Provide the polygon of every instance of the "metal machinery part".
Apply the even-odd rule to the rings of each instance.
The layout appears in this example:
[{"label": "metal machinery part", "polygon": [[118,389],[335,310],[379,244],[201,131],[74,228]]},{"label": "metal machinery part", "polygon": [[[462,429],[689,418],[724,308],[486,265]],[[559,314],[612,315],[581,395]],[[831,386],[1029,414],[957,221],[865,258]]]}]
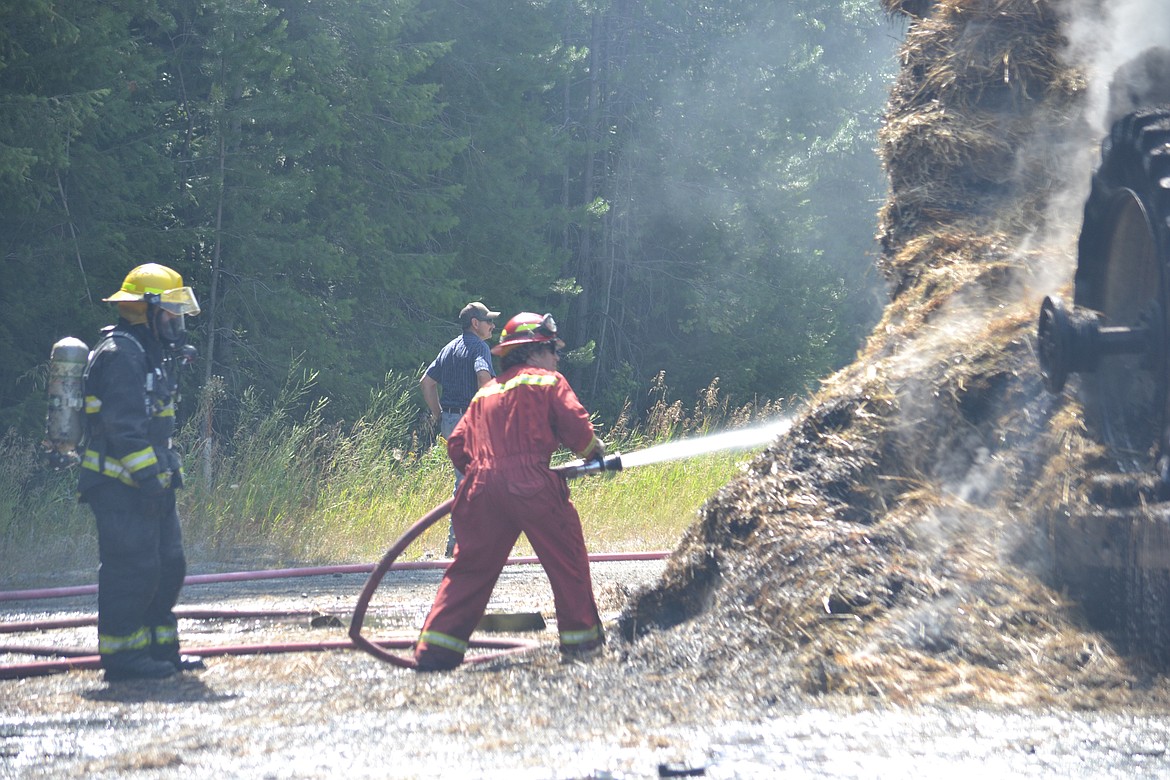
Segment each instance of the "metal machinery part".
[{"label": "metal machinery part", "polygon": [[1056,512],[1049,522],[1058,579],[1081,602],[1091,622],[1124,640],[1130,651],[1170,667],[1170,483],[1170,333],[1170,105],[1134,111],[1115,122],[1101,146],[1101,157],[1084,210],[1072,306],[1053,296],[1044,300],[1039,316],[1038,349],[1044,382],[1051,392],[1061,392],[1070,374],[1078,374],[1086,425],[1093,438],[1106,446],[1113,468],[1086,477],[1086,501],[1073,512]]},{"label": "metal machinery part", "polygon": [[1166,312],[1170,306],[1170,228],[1166,221],[1170,213],[1170,111],[1170,107],[1132,113],[1118,121],[1102,144],[1101,158],[1085,208],[1078,249],[1074,305],[1070,308],[1057,298],[1046,299],[1041,309],[1039,335],[1041,368],[1050,391],[1059,392],[1070,373],[1080,373],[1088,425],[1109,449],[1122,471],[1149,470],[1151,449],[1164,447],[1163,434],[1170,420],[1168,396]]},{"label": "metal machinery part", "polygon": [[623,466],[620,454],[612,454],[601,459],[577,460],[569,462],[553,469],[568,479],[573,479],[585,476],[596,475],[604,473],[621,471]]}]

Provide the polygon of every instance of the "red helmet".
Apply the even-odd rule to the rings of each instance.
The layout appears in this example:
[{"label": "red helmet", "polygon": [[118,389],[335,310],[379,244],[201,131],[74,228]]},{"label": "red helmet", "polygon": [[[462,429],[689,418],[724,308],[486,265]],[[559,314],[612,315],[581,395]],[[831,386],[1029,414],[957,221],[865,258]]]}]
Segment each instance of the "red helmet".
[{"label": "red helmet", "polygon": [[514,347],[524,344],[554,341],[559,349],[565,345],[557,336],[557,326],[551,314],[540,315],[532,312],[521,312],[509,320],[501,332],[498,344],[490,350],[494,355],[503,356]]}]

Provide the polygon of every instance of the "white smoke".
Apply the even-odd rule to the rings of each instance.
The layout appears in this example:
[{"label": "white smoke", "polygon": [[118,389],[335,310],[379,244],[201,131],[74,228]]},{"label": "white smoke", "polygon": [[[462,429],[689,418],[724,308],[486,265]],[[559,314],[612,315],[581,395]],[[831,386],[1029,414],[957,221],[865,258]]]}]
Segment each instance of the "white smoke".
[{"label": "white smoke", "polygon": [[[1116,110],[1110,112],[1110,86],[1118,70],[1152,47],[1170,47],[1170,12],[1164,0],[1075,0],[1068,5],[1070,15],[1067,30],[1070,43],[1069,62],[1081,68],[1087,80],[1087,119],[1099,136],[1106,133]],[[1144,82],[1144,74],[1135,74],[1143,83],[1132,84],[1139,92],[1148,91],[1153,94],[1151,102],[1161,102],[1169,98],[1170,83]]]}]

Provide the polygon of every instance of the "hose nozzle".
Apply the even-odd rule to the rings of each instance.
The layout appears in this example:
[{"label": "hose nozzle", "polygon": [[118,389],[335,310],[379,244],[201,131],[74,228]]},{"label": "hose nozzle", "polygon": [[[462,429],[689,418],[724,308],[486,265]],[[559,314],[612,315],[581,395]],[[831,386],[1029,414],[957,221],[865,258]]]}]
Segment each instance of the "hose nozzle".
[{"label": "hose nozzle", "polygon": [[616,453],[607,456],[602,459],[592,459],[588,461],[580,460],[575,460],[552,469],[567,479],[573,479],[584,476],[600,474],[606,472],[613,472],[622,471],[621,454]]}]

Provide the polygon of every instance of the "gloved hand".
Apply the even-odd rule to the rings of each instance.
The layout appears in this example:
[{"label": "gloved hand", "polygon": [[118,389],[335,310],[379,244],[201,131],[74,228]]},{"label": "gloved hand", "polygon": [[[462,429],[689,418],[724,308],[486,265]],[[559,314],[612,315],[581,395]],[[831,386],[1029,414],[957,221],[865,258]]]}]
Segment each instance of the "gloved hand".
[{"label": "gloved hand", "polygon": [[594,461],[599,463],[604,460],[606,453],[606,448],[605,444],[602,440],[596,439],[595,447],[586,461]]},{"label": "gloved hand", "polygon": [[170,482],[169,486],[173,489],[177,490],[184,488],[183,467],[182,456],[173,449],[168,451],[169,473]]},{"label": "gloved hand", "polygon": [[160,472],[139,482],[138,486],[140,491],[143,511],[152,517],[162,518],[173,508],[173,491],[171,487],[171,476],[169,472]]}]

